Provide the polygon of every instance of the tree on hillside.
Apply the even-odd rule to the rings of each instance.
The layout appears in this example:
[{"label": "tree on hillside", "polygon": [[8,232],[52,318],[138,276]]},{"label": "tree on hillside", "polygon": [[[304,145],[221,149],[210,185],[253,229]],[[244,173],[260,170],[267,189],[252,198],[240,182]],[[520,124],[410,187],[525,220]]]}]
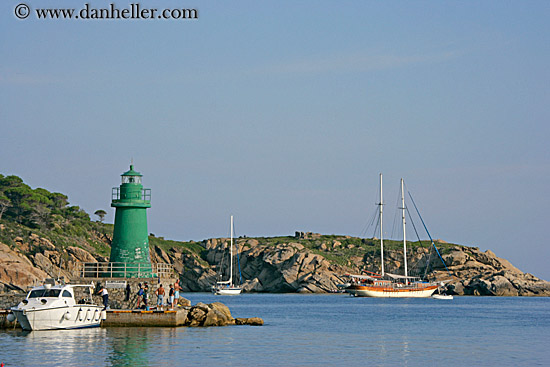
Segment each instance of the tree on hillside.
[{"label": "tree on hillside", "polygon": [[11,206],[11,201],[2,193],[0,193],[0,218],[1,220],[2,216],[7,209],[7,208]]},{"label": "tree on hillside", "polygon": [[54,193],[42,188],[33,189],[24,183],[22,179],[16,176],[4,176],[0,173],[0,219],[17,222],[32,228],[50,229],[55,223],[63,225],[67,224],[79,226],[84,225],[90,221],[89,215],[78,206],[69,206],[68,197],[63,194],[54,192]]},{"label": "tree on hillside", "polygon": [[89,221],[90,219],[88,214],[82,209],[78,206],[70,206],[63,209],[63,216],[69,220],[80,220]]},{"label": "tree on hillside", "polygon": [[4,188],[15,187],[21,186],[23,184],[23,180],[17,176],[12,175],[10,176],[1,176],[0,179],[0,188]]},{"label": "tree on hillside", "polygon": [[58,212],[64,208],[68,205],[68,198],[66,195],[59,193],[55,192],[53,193],[49,193],[48,197],[52,200],[53,206],[52,211]]},{"label": "tree on hillside", "polygon": [[32,195],[32,189],[28,186],[22,183],[21,186],[11,186],[7,188],[4,192],[5,196],[8,197],[12,204],[12,206],[8,209],[7,214],[18,222],[22,224],[24,218],[29,216],[32,207],[29,202]]},{"label": "tree on hillside", "polygon": [[98,216],[101,223],[102,221],[103,223],[104,218],[107,213],[102,209],[98,209],[100,210],[96,210],[94,214]]},{"label": "tree on hillside", "polygon": [[52,222],[51,210],[44,205],[40,204],[34,207],[32,212],[30,216],[32,223],[41,228],[47,229],[51,226]]},{"label": "tree on hillside", "polygon": [[53,220],[52,215],[52,209],[57,209],[57,213],[60,213],[60,205],[65,205],[66,201],[66,196],[59,194],[52,194],[48,190],[41,188],[33,189],[24,183],[21,178],[14,176],[0,176],[0,215],[13,220],[17,222],[31,227],[48,229],[51,225]]}]

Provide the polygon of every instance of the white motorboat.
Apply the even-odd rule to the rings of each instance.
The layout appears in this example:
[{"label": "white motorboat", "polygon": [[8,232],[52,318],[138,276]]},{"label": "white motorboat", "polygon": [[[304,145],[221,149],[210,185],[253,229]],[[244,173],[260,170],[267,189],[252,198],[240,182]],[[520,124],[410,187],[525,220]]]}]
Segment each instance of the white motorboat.
[{"label": "white motorboat", "polygon": [[453,295],[448,295],[446,292],[442,291],[442,287],[444,287],[444,282],[441,282],[437,292],[432,295],[432,298],[436,299],[445,300],[453,300]]},{"label": "white motorboat", "polygon": [[442,294],[434,294],[433,293],[432,298],[436,299],[445,300],[453,300],[453,295],[448,295],[444,293]]},{"label": "white motorboat", "polygon": [[[224,281],[220,281],[216,282],[216,284],[212,286],[212,290],[214,294],[219,295],[238,295],[242,293],[242,288],[235,284],[233,276],[234,269],[233,240],[233,233],[234,229],[233,222],[233,216],[231,216],[230,228],[231,238],[230,244],[229,271],[229,276],[228,280]],[[238,262],[236,267],[235,265],[235,269],[238,269],[240,274],[240,266]],[[238,250],[237,252],[237,262],[238,260]]]},{"label": "white motorboat", "polygon": [[[103,310],[103,306],[92,304],[92,294],[93,284],[85,285],[59,284],[45,283],[44,285],[32,288],[24,300],[17,306],[10,308],[24,330],[40,330],[71,329],[92,327],[96,327],[100,326],[101,320],[106,318],[106,311]],[[84,287],[89,288],[90,294],[89,299],[75,302],[75,287]]]}]

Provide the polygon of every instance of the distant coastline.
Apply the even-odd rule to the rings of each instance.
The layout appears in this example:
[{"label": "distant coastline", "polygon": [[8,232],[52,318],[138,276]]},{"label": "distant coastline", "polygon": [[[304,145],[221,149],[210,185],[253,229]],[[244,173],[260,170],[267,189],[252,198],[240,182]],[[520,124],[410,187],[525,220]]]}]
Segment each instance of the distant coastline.
[{"label": "distant coastline", "polygon": [[[45,278],[62,276],[66,279],[74,278],[78,262],[108,262],[114,225],[102,223],[104,210],[95,211],[100,220],[94,221],[78,206],[69,205],[67,196],[60,193],[52,193],[44,189],[32,189],[18,177],[0,175],[0,292],[23,289]],[[344,274],[357,274],[365,270],[379,271],[379,240],[375,238],[361,238],[342,235],[324,235],[308,232],[297,232],[291,236],[243,238],[236,239],[242,271],[244,292],[307,293],[337,292],[338,284],[346,282]],[[431,248],[431,242],[410,242],[408,256],[411,270],[415,263],[424,269],[428,279],[446,282],[448,292],[457,295],[520,296],[550,296],[550,283],[518,269],[509,262],[490,251],[481,252],[478,248],[448,243],[442,240],[435,241],[450,273],[438,258],[426,256]],[[227,238],[211,238],[199,242],[191,241],[184,242],[168,240],[151,234],[149,238],[151,262],[166,263],[173,267],[185,292],[209,291],[216,280],[217,268],[229,242]],[[399,241],[385,240],[385,266],[387,270],[398,274],[402,272],[402,247]]]}]

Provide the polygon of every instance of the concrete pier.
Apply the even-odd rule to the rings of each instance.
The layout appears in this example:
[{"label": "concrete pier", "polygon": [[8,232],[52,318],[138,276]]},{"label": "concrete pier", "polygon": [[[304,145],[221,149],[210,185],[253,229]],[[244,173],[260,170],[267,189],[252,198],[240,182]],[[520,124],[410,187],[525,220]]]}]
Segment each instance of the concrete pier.
[{"label": "concrete pier", "polygon": [[[188,311],[184,309],[178,310],[157,311],[125,310],[107,310],[106,319],[101,322],[101,327],[171,327],[184,326],[187,316]],[[11,312],[8,310],[0,310],[0,329],[8,329],[21,328],[17,321],[7,321],[7,315]]]},{"label": "concrete pier", "polygon": [[144,327],[172,327],[183,326],[187,318],[188,311],[184,309],[180,309],[178,310],[155,311],[135,310],[108,310],[106,319],[102,321],[101,327],[131,327],[135,326]]},{"label": "concrete pier", "polygon": [[[227,306],[218,302],[210,304],[198,303],[198,305],[163,311],[152,310],[148,311],[144,310],[107,310],[106,319],[101,322],[101,327],[178,327],[182,326],[189,327],[205,327],[214,326],[245,325],[260,326],[264,323],[262,319],[257,317],[247,318],[233,318]],[[16,328],[20,328],[18,321],[11,322],[7,321],[7,316],[10,310],[0,310],[0,329]]]}]

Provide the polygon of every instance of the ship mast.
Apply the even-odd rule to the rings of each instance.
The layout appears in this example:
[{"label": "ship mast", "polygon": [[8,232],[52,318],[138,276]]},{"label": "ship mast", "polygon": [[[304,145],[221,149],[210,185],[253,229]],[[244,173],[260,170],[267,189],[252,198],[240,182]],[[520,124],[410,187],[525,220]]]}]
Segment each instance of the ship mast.
[{"label": "ship mast", "polygon": [[404,181],[401,177],[401,185],[402,213],[403,237],[404,259],[404,274],[406,278],[405,279],[406,284],[408,284],[408,280],[407,257],[406,236],[406,217],[405,213],[404,190]]},{"label": "ship mast", "polygon": [[230,231],[231,235],[230,246],[230,269],[229,286],[233,286],[232,280],[233,270],[233,217],[231,214],[230,227],[231,225]]},{"label": "ship mast", "polygon": [[384,255],[383,236],[383,229],[382,225],[383,223],[382,219],[383,215],[383,201],[382,180],[382,175],[380,172],[380,201],[379,205],[380,225],[380,234],[381,256],[381,275],[384,276]]}]

